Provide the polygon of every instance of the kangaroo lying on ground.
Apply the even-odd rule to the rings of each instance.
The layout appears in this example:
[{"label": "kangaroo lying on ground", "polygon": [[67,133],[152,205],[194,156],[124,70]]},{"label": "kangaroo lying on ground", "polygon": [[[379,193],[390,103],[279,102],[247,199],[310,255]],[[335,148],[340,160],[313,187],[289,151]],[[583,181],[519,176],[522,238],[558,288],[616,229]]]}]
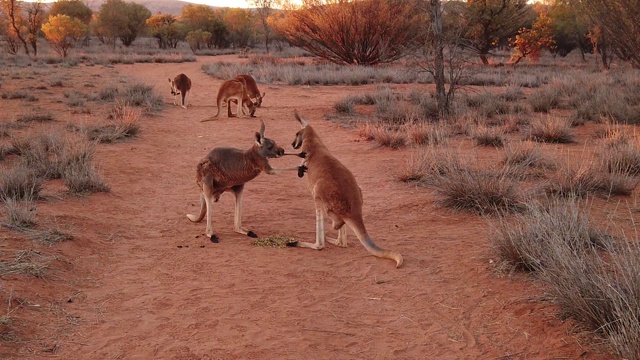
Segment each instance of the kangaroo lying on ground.
[{"label": "kangaroo lying on ground", "polygon": [[[321,250],[325,245],[324,216],[328,216],[332,221],[333,228],[338,231],[338,239],[326,239],[329,243],[343,247],[347,247],[347,235],[345,223],[352,229],[367,251],[375,256],[394,260],[397,268],[403,264],[403,257],[397,252],[380,248],[375,244],[366,231],[362,215],[362,206],[363,202],[362,193],[353,174],[340,161],[333,157],[313,128],[295,111],[294,116],[300,122],[302,129],[298,131],[292,145],[294,149],[302,149],[301,153],[306,155],[301,166],[302,170],[306,166],[308,185],[315,203],[316,213],[316,243],[300,242],[290,245]],[[302,176],[305,171],[299,171],[298,175]]]},{"label": "kangaroo lying on ground", "polygon": [[[227,80],[221,84],[218,92],[216,101],[218,110],[216,114],[211,118],[200,121],[203,122],[212,120],[220,115],[222,104],[226,103],[228,111],[228,117],[233,117],[240,116],[241,113],[245,115],[244,106],[246,106],[249,110],[249,116],[254,117],[255,115],[256,105],[248,96],[245,88],[244,81],[236,80]],[[237,115],[232,114],[231,107],[231,103],[235,98],[237,106]]]},{"label": "kangaroo lying on ground", "polygon": [[171,94],[174,95],[174,105],[177,105],[177,99],[178,95],[181,95],[181,107],[186,109],[186,96],[187,92],[191,90],[191,81],[186,74],[180,73],[182,74],[178,74],[172,81],[169,77],[169,81],[171,86]]},{"label": "kangaroo lying on ground", "polygon": [[212,203],[218,201],[221,194],[227,191],[233,191],[235,198],[235,212],[234,231],[253,237],[257,237],[254,232],[242,228],[241,219],[242,210],[241,202],[244,185],[259,175],[263,171],[268,174],[274,174],[287,170],[298,170],[299,166],[285,169],[273,169],[267,159],[280,157],[284,155],[294,155],[303,156],[296,154],[288,154],[272,140],[264,137],[265,125],[261,120],[260,132],[255,133],[255,143],[249,150],[242,150],[234,148],[222,147],[215,148],[203,159],[198,164],[196,174],[196,181],[202,192],[200,198],[200,212],[196,214],[187,214],[188,219],[194,222],[199,222],[206,216],[206,234],[212,242],[218,242],[218,237],[212,233]]}]

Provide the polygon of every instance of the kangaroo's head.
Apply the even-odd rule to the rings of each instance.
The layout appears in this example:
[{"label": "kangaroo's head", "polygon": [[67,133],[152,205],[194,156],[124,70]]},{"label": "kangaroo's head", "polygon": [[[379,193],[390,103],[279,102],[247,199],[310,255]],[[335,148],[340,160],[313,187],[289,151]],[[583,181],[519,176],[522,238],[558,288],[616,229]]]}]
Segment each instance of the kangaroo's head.
[{"label": "kangaroo's head", "polygon": [[257,103],[248,98],[245,98],[243,101],[243,106],[246,106],[248,110],[248,112],[251,117],[255,117],[255,113],[258,106],[257,107]]},{"label": "kangaroo's head", "polygon": [[258,93],[255,104],[257,108],[258,107],[261,107],[262,101],[264,97],[267,94],[264,92],[261,94]]},{"label": "kangaroo's head", "polygon": [[307,130],[307,128],[308,124],[306,120],[300,117],[297,111],[298,110],[294,110],[294,115],[295,117],[301,125],[301,130],[300,130],[296,133],[294,141],[292,143],[292,147],[295,149],[299,149],[302,145],[304,140],[305,130]]},{"label": "kangaroo's head", "polygon": [[256,142],[258,146],[258,151],[260,155],[265,158],[276,158],[284,155],[285,152],[283,148],[278,146],[275,141],[264,136],[265,126],[264,122],[261,120],[261,125],[260,132],[255,132]]},{"label": "kangaroo's head", "polygon": [[176,86],[175,81],[169,78],[169,82],[171,87],[171,95],[180,95],[180,91],[178,90]]}]

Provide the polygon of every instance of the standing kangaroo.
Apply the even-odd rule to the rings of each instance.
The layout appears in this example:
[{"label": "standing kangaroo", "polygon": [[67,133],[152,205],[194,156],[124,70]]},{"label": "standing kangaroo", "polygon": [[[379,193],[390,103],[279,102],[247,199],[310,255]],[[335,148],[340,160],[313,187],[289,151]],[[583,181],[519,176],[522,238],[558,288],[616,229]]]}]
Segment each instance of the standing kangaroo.
[{"label": "standing kangaroo", "polygon": [[233,191],[235,198],[235,212],[234,231],[252,237],[257,237],[255,233],[243,228],[241,222],[242,206],[241,202],[244,185],[259,175],[263,171],[268,174],[274,174],[287,170],[298,170],[299,166],[286,169],[273,169],[268,162],[268,158],[277,158],[285,155],[285,151],[272,140],[264,137],[265,125],[262,121],[260,131],[255,133],[255,144],[249,149],[244,151],[236,148],[220,147],[212,149],[206,157],[199,162],[196,173],[196,181],[202,192],[200,198],[200,212],[196,214],[187,214],[188,219],[193,222],[199,222],[206,216],[206,234],[212,242],[218,242],[218,237],[212,233],[212,203],[218,201],[221,194],[227,191]]},{"label": "standing kangaroo", "polygon": [[[324,216],[328,216],[332,221],[333,229],[338,230],[338,239],[326,239],[329,243],[343,247],[347,247],[347,235],[345,223],[351,228],[367,251],[377,257],[392,259],[396,262],[396,268],[402,266],[403,258],[400,253],[378,247],[367,233],[363,220],[362,211],[363,199],[361,190],[350,170],[331,154],[314,129],[295,111],[294,116],[300,122],[302,129],[298,131],[292,144],[293,149],[302,149],[301,153],[306,155],[301,167],[306,166],[308,185],[315,203],[316,213],[316,239],[315,243],[302,242],[292,243],[292,246],[311,248],[321,250],[325,245]],[[304,175],[304,171],[299,171],[299,176]]]},{"label": "standing kangaroo", "polygon": [[173,80],[169,78],[169,80],[171,87],[171,94],[174,95],[174,105],[177,105],[177,97],[181,94],[181,107],[187,110],[186,103],[186,96],[187,92],[191,90],[191,81],[187,75],[181,73],[176,76]]}]

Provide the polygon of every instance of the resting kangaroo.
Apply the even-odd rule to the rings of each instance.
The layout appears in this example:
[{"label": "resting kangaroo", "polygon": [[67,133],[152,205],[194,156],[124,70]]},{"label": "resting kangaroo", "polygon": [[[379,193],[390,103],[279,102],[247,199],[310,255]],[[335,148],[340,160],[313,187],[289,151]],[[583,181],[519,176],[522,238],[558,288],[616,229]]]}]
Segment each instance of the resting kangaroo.
[{"label": "resting kangaroo", "polygon": [[[249,110],[249,115],[253,117],[257,106],[249,99],[243,82],[238,80],[227,80],[221,84],[217,96],[217,103],[218,111],[212,118],[217,118],[220,114],[222,104],[226,103],[228,110],[228,117],[233,117],[240,116],[241,113],[246,114],[244,111],[244,106],[247,106]],[[231,111],[231,107],[230,103],[234,98],[237,102],[237,115],[233,115]],[[212,120],[213,119],[206,119],[201,122]]]},{"label": "resting kangaroo", "polygon": [[181,107],[187,109],[185,100],[187,92],[191,90],[191,81],[186,74],[180,73],[182,74],[178,74],[172,81],[169,77],[169,81],[171,86],[171,94],[174,95],[174,105],[177,105],[177,99],[178,95],[181,95]]},{"label": "resting kangaroo", "polygon": [[249,149],[244,151],[236,148],[220,147],[212,149],[207,156],[198,163],[196,174],[196,181],[202,192],[200,198],[200,212],[196,214],[187,214],[188,219],[194,222],[200,222],[206,214],[206,235],[214,242],[218,241],[212,230],[212,203],[218,201],[221,194],[227,191],[232,191],[235,196],[235,214],[234,231],[253,237],[257,237],[254,233],[243,228],[241,222],[241,215],[242,211],[241,202],[244,185],[256,177],[263,171],[268,174],[275,174],[281,171],[290,170],[298,170],[298,166],[287,169],[273,169],[268,162],[268,158],[277,158],[285,155],[285,151],[272,140],[264,137],[265,125],[261,120],[260,132],[255,133],[255,144]]},{"label": "resting kangaroo", "polygon": [[[316,249],[322,249],[325,245],[324,216],[328,216],[332,221],[333,228],[338,231],[338,239],[326,239],[329,243],[343,247],[347,247],[347,235],[345,223],[352,229],[366,250],[375,256],[394,260],[397,268],[403,264],[403,257],[397,252],[380,248],[375,244],[366,231],[362,215],[362,206],[363,202],[362,193],[353,174],[338,160],[331,154],[314,129],[295,111],[294,116],[300,122],[302,129],[298,131],[292,145],[295,150],[301,148],[301,154],[307,154],[302,165],[306,165],[308,185],[315,203],[316,213],[316,243],[301,242],[293,243],[294,246]],[[303,176],[303,172],[299,172],[299,176]]]}]

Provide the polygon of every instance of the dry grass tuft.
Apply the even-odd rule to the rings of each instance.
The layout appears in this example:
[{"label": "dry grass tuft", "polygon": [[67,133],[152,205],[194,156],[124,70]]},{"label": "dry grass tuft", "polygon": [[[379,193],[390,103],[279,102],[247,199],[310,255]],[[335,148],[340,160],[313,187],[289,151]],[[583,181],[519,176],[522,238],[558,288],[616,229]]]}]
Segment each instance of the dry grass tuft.
[{"label": "dry grass tuft", "polygon": [[447,143],[449,136],[448,128],[444,122],[431,123],[429,122],[416,122],[407,125],[406,132],[410,143],[417,145],[442,145]]},{"label": "dry grass tuft", "polygon": [[3,225],[14,229],[21,230],[33,228],[36,224],[36,204],[33,198],[16,199],[11,197],[4,199],[4,203],[6,219],[6,223]]},{"label": "dry grass tuft", "polygon": [[49,266],[48,265],[49,259],[37,251],[31,250],[22,250],[16,252],[14,259],[9,261],[5,260],[0,260],[0,275],[28,275],[40,278],[43,278],[46,270]]},{"label": "dry grass tuft", "polygon": [[404,147],[407,142],[406,135],[397,128],[391,125],[382,123],[363,122],[358,125],[358,135],[369,141],[374,141],[377,145],[397,149]]},{"label": "dry grass tuft", "polygon": [[19,200],[26,199],[36,199],[38,198],[43,185],[43,178],[37,175],[34,171],[23,165],[19,164],[8,169],[3,168],[0,172],[0,178],[2,181],[0,189],[0,200],[5,201],[8,199],[15,199]]},{"label": "dry grass tuft", "polygon": [[545,193],[555,196],[564,197],[583,197],[590,194],[608,197],[616,195],[630,195],[638,184],[639,179],[626,173],[614,173],[608,172],[602,163],[585,163],[575,167],[569,164],[562,167],[545,187]]},{"label": "dry grass tuft", "polygon": [[498,148],[503,147],[505,142],[505,135],[503,129],[494,127],[477,126],[473,133],[473,138],[479,146],[492,146]]},{"label": "dry grass tuft", "polygon": [[548,116],[531,122],[528,134],[528,139],[540,142],[553,143],[571,143],[574,141],[574,137],[572,133],[570,120],[563,118],[551,116]]}]

